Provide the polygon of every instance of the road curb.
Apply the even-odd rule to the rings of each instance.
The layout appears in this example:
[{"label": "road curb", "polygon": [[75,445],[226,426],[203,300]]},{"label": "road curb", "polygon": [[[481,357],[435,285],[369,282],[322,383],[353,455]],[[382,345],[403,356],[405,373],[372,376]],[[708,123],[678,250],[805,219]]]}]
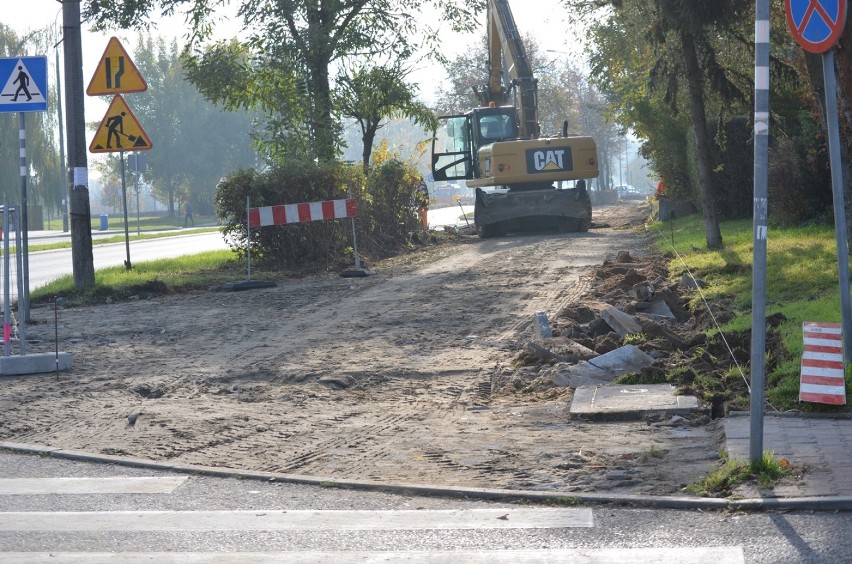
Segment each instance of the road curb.
[{"label": "road curb", "polygon": [[167,463],[129,457],[96,454],[47,446],[8,442],[0,442],[0,450],[26,454],[33,454],[83,462],[106,463],[129,467],[169,471],[217,477],[247,479],[355,490],[438,497],[534,502],[543,504],[574,505],[616,505],[655,508],[678,509],[715,509],[760,511],[767,510],[788,510],[847,511],[852,510],[852,496],[822,496],[818,497],[730,499],[668,496],[620,495],[550,491],[515,490],[495,489],[347,480],[282,473],[240,470],[196,465]]}]

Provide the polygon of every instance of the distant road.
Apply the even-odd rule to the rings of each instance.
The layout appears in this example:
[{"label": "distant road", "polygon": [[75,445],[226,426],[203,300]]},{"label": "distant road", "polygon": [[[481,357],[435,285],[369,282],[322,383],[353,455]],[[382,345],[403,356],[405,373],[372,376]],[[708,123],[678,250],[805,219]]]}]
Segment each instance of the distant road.
[{"label": "distant road", "polygon": [[[130,242],[130,258],[132,264],[164,258],[169,258],[228,248],[220,232],[205,233],[134,241]],[[56,250],[31,252],[29,256],[29,275],[31,291],[59,277],[73,273],[71,248]],[[95,270],[111,266],[123,265],[126,258],[126,248],[124,243],[93,245],[93,260]],[[31,246],[37,243],[39,239],[30,239]]]},{"label": "distant road", "polygon": [[[130,242],[130,258],[132,264],[164,258],[169,258],[228,248],[220,232],[205,233],[134,241]],[[31,291],[59,277],[73,273],[71,248],[56,250],[31,252],[29,258],[30,287]],[[94,269],[123,265],[126,258],[125,243],[118,243],[93,246]],[[448,225],[460,227],[466,224],[461,218],[462,210],[457,206],[429,210],[430,227],[439,228]],[[30,247],[46,239],[30,238]],[[472,214],[473,206],[464,206],[464,211]],[[12,292],[16,294],[14,276]],[[0,300],[2,300],[2,287],[0,287]],[[0,265],[0,276],[2,276],[2,265]],[[111,232],[112,235],[121,232]]]}]

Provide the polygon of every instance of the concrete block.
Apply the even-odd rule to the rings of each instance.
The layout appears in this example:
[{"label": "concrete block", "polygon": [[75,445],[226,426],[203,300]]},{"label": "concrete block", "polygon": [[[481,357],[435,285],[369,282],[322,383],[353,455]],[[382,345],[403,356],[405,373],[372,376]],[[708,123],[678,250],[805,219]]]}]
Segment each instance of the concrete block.
[{"label": "concrete block", "polygon": [[665,301],[660,301],[652,304],[648,311],[651,314],[663,317],[665,318],[676,319],[675,315],[673,313]]},{"label": "concrete block", "polygon": [[598,420],[618,420],[641,419],[646,416],[664,413],[668,415],[687,415],[699,410],[698,399],[693,396],[676,395],[674,386],[666,384],[659,385],[599,386],[584,386],[577,389],[574,394],[569,412],[570,416]]},{"label": "concrete block", "polygon": [[630,334],[636,334],[641,332],[641,327],[634,317],[613,307],[609,307],[601,312],[601,318],[617,333],[623,338]]},{"label": "concrete block", "polygon": [[[55,353],[40,353],[36,354],[5,356],[0,357],[0,375],[17,375],[55,373],[57,369],[57,358]],[[60,352],[58,356],[59,366],[59,371],[70,370],[72,366],[72,358],[70,353]]]},{"label": "concrete block", "polygon": [[569,367],[556,373],[553,377],[554,384],[559,386],[576,388],[589,385],[610,384],[616,377],[633,372],[637,372],[643,368],[652,364],[654,359],[632,345],[626,345],[608,353]]},{"label": "concrete block", "polygon": [[552,329],[550,326],[545,312],[535,312],[534,324],[537,337],[541,339],[551,338],[553,336]]}]

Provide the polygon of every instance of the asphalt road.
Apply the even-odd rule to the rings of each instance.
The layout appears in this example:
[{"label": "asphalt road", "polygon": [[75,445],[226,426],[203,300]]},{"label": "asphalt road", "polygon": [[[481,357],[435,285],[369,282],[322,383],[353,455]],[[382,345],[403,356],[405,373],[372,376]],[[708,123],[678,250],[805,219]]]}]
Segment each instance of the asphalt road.
[{"label": "asphalt road", "polygon": [[[169,258],[228,248],[219,232],[204,233],[135,241],[130,242],[130,258],[132,264],[164,258]],[[59,277],[73,273],[71,248],[58,250],[31,252],[29,256],[29,275],[31,291]],[[93,245],[93,258],[95,270],[112,266],[123,265],[127,255],[125,243]],[[30,238],[30,246],[37,243],[41,240]]]},{"label": "asphalt road", "polygon": [[623,562],[719,564],[798,562],[815,563],[848,562],[852,547],[849,514],[832,512],[742,512],[628,508],[613,506],[579,506],[553,507],[351,490],[258,480],[213,477],[59,459],[0,451],[0,560],[7,562],[304,562],[553,562],[608,563]]}]

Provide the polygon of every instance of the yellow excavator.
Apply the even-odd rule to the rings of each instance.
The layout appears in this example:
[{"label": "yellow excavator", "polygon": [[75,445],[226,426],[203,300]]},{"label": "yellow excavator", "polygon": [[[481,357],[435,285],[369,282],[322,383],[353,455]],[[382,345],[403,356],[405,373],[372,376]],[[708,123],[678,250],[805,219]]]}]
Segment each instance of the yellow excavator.
[{"label": "yellow excavator", "polygon": [[[565,121],[560,137],[541,137],[538,119],[538,101],[537,84],[507,0],[487,0],[489,64],[489,83],[474,89],[482,106],[461,115],[441,116],[433,141],[432,172],[435,181],[465,180],[468,187],[476,187],[474,221],[478,235],[483,238],[532,229],[555,229],[567,231],[587,231],[591,225],[591,204],[585,180],[599,175],[596,145],[592,138],[568,134],[568,125]],[[560,189],[564,181],[577,181],[574,188]]]}]

